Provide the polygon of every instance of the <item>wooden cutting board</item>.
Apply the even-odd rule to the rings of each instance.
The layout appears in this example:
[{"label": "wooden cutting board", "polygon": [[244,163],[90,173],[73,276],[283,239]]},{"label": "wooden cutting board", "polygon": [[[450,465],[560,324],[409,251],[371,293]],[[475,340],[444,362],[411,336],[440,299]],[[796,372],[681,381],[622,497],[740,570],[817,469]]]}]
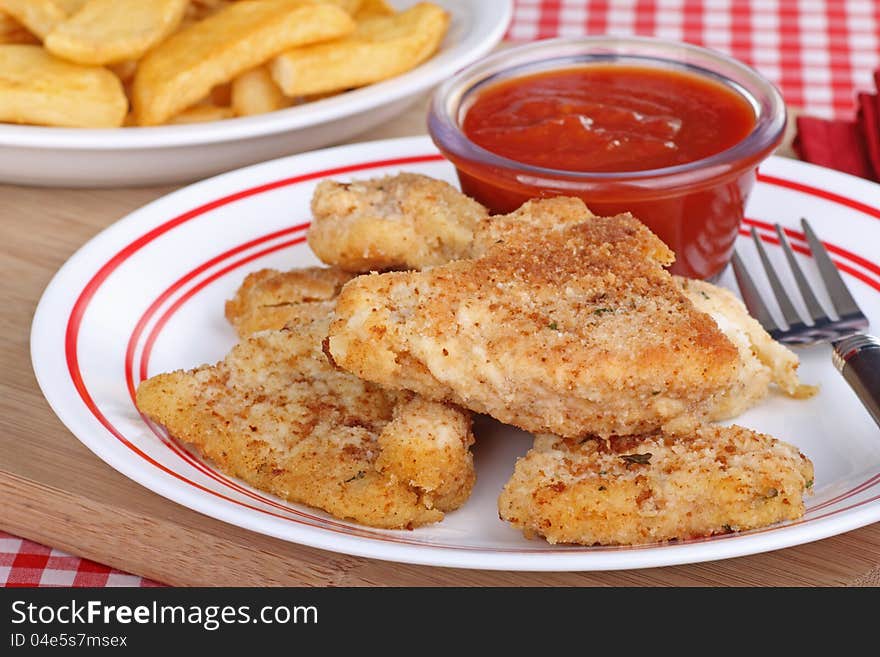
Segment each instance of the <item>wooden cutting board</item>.
[{"label": "wooden cutting board", "polygon": [[[40,294],[55,272],[75,250],[102,229],[134,209],[173,189],[65,190],[0,186],[0,267],[4,290],[0,313],[0,529],[124,570],[174,585],[524,585],[880,585],[880,523],[822,541],[777,552],[718,562],[643,570],[590,573],[522,573],[460,570],[404,565],[342,555],[282,542],[213,520],[160,497],[115,472],[86,449],[55,417],[39,390],[31,369],[28,344],[31,319]],[[408,113],[357,140],[424,133],[424,106],[422,102]]]}]

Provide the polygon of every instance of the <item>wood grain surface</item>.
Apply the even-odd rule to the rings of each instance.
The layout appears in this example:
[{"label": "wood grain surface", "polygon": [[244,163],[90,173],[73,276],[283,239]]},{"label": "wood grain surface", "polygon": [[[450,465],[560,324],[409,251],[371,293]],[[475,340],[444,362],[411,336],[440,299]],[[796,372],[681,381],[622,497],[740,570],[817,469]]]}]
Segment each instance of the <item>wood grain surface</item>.
[{"label": "wood grain surface", "polygon": [[[31,318],[40,295],[55,272],[76,249],[109,224],[173,188],[97,190],[70,190],[0,186],[0,269],[4,293],[0,311],[0,529],[171,585],[306,585],[310,586],[435,585],[489,586],[582,585],[877,585],[880,581],[880,523],[822,541],[780,551],[717,562],[635,571],[567,573],[520,573],[447,569],[407,565],[352,557],[286,543],[210,519],[167,500],[120,475],[89,452],[55,417],[39,390],[31,368],[28,344]],[[403,116],[357,140],[424,133],[424,105],[423,101]]]}]

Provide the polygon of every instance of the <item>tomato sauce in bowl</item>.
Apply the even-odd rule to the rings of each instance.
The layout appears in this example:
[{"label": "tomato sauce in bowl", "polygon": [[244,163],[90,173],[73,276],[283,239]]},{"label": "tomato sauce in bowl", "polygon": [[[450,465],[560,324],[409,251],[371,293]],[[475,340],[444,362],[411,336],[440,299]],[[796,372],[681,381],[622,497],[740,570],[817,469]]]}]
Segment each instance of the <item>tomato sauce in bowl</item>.
[{"label": "tomato sauce in bowl", "polygon": [[699,278],[716,278],[728,263],[758,164],[780,143],[785,123],[784,104],[775,89],[754,71],[725,56],[694,46],[638,37],[622,39],[590,38],[542,41],[502,52],[461,72],[437,91],[429,117],[429,128],[436,144],[456,167],[463,191],[499,214],[513,211],[529,198],[570,194],[582,198],[597,215],[630,212],[645,223],[677,253],[672,272]]},{"label": "tomato sauce in bowl", "polygon": [[581,172],[625,172],[664,168],[692,162],[723,151],[744,139],[755,125],[755,114],[751,105],[742,95],[715,81],[689,73],[653,68],[604,64],[540,73],[498,83],[481,92],[466,111],[461,128],[473,143],[501,156],[535,166]]}]

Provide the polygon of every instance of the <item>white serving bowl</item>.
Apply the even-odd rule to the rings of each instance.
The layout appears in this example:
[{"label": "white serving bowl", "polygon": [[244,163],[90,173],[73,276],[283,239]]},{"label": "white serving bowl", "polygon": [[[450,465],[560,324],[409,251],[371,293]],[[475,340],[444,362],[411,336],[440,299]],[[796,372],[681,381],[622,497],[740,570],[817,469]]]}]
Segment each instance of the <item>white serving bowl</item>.
[{"label": "white serving bowl", "polygon": [[[512,0],[432,0],[451,12],[451,27],[437,55],[404,75],[330,98],[258,116],[198,124],[144,128],[92,129],[73,129],[0,124],[0,182],[30,185],[78,187],[110,187],[178,183],[194,180],[253,163],[338,143],[391,119],[417,100],[422,93],[490,51],[501,40],[512,14]],[[413,4],[413,0],[392,0],[391,4],[404,8]]]}]

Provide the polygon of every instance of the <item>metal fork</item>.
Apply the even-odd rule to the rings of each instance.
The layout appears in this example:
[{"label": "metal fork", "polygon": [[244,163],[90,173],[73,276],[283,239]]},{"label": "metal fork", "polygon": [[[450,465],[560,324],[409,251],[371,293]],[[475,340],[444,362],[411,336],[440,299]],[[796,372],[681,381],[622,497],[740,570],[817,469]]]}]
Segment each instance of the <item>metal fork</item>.
[{"label": "metal fork", "polygon": [[845,284],[836,266],[806,220],[802,219],[801,224],[818,270],[837,317],[833,318],[821,305],[797,261],[789,242],[780,225],[775,223],[775,229],[809,316],[805,320],[794,306],[765,250],[762,240],[753,226],[751,234],[786,327],[780,327],[771,314],[739,254],[734,252],[732,263],[736,279],[746,306],[773,338],[783,343],[803,345],[829,341],[832,345],[832,362],[859,397],[877,424],[880,425],[880,338],[864,334],[870,323],[856,303]]}]

